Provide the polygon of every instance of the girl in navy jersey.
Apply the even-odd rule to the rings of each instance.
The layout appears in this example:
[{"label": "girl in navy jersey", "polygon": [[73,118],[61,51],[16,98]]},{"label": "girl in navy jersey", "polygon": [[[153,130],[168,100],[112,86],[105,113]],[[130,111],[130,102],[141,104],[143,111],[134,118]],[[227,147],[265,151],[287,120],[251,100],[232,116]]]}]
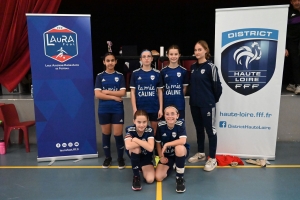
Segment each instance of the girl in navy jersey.
[{"label": "girl in navy jersey", "polygon": [[210,54],[208,46],[206,42],[200,39],[195,45],[194,49],[194,53],[198,61],[191,66],[190,91],[190,108],[192,116],[196,130],[197,136],[198,152],[187,161],[194,163],[205,159],[206,157],[204,152],[205,132],[207,133],[209,141],[209,158],[204,167],[204,171],[211,171],[217,166],[216,157],[215,159],[217,144],[217,132],[215,126],[216,103],[218,102],[220,97],[222,93],[222,88],[218,73],[218,69],[212,62],[208,60],[210,58]]},{"label": "girl in navy jersey", "polygon": [[176,45],[171,45],[167,51],[167,56],[169,59],[169,65],[165,67],[161,70],[161,74],[163,81],[164,88],[163,93],[163,107],[165,108],[170,105],[175,105],[178,109],[180,118],[183,119],[185,118],[185,100],[184,98],[188,84],[189,83],[187,70],[181,66],[180,66],[179,62],[180,52],[179,47]]},{"label": "girl in navy jersey", "polygon": [[117,62],[115,56],[111,53],[107,53],[104,57],[103,62],[106,67],[106,70],[98,74],[96,78],[96,82],[94,91],[95,93],[95,97],[99,99],[98,116],[102,131],[102,146],[106,157],[103,163],[102,167],[107,168],[111,165],[112,159],[111,155],[110,146],[111,131],[113,130],[116,143],[118,158],[118,163],[119,169],[123,169],[125,167],[125,163],[123,158],[124,150],[123,130],[124,118],[124,112],[122,96],[124,96],[126,92],[125,81],[123,75],[114,69]]},{"label": "girl in navy jersey", "polygon": [[154,182],[155,173],[153,164],[152,160],[153,154],[152,152],[154,147],[154,135],[153,130],[148,124],[148,116],[145,110],[137,110],[134,114],[134,125],[126,127],[125,132],[126,130],[125,141],[126,151],[131,160],[132,168],[134,176],[133,177],[132,189],[137,191],[142,189],[139,172],[142,170],[143,176],[148,184]]},{"label": "girl in navy jersey", "polygon": [[153,59],[151,52],[148,50],[142,50],[140,61],[141,59],[142,64],[141,68],[137,69],[138,70],[133,71],[131,78],[130,84],[131,92],[131,101],[132,105],[133,113],[140,109],[145,110],[148,114],[151,125],[154,130],[154,134],[156,133],[156,129],[159,118],[161,118],[163,114],[162,112],[163,106],[163,98],[162,91],[163,85],[161,77],[159,71],[151,67],[151,63]]},{"label": "girl in navy jersey", "polygon": [[185,124],[183,120],[178,120],[179,116],[179,113],[176,107],[171,105],[166,107],[164,111],[164,117],[166,121],[159,121],[158,126],[157,133],[155,137],[156,142],[156,146],[158,153],[160,159],[156,169],[156,173],[155,176],[157,181],[161,181],[168,176],[173,168],[174,162],[176,165],[176,192],[185,192],[185,186],[183,177],[185,168],[185,159],[188,153],[186,146],[187,135],[186,134]]}]

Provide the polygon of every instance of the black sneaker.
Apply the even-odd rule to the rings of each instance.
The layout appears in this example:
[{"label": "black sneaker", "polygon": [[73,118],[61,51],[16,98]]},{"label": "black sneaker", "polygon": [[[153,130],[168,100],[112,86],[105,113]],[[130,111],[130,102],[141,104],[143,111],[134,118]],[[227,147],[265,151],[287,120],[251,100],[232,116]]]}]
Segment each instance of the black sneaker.
[{"label": "black sneaker", "polygon": [[124,169],[125,167],[125,162],[124,158],[119,158],[118,161],[118,169]]},{"label": "black sneaker", "polygon": [[134,176],[133,179],[132,188],[134,191],[138,191],[142,189],[141,182],[140,181],[140,177],[136,176]]},{"label": "black sneaker", "polygon": [[176,178],[176,192],[181,193],[185,192],[186,188],[185,187],[185,183],[184,185],[185,180],[181,177],[177,177],[179,178]]},{"label": "black sneaker", "polygon": [[105,158],[104,162],[103,163],[102,168],[107,168],[111,165],[112,159],[110,156],[109,158]]}]

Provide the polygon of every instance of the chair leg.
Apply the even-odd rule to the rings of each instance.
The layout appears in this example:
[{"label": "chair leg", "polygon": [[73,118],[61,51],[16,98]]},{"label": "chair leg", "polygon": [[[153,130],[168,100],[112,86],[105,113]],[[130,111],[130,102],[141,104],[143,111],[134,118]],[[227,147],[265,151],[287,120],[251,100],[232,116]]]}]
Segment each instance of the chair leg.
[{"label": "chair leg", "polygon": [[26,128],[24,128],[23,131],[24,138],[26,150],[27,153],[30,152],[29,138],[28,133],[28,129]]},{"label": "chair leg", "polygon": [[19,129],[19,142],[18,140],[19,144],[22,144],[23,142],[23,135],[24,131],[21,129]]},{"label": "chair leg", "polygon": [[6,149],[6,151],[9,145],[10,143],[11,145],[10,140],[10,134],[12,130],[11,128],[6,128],[4,132],[4,140]]}]

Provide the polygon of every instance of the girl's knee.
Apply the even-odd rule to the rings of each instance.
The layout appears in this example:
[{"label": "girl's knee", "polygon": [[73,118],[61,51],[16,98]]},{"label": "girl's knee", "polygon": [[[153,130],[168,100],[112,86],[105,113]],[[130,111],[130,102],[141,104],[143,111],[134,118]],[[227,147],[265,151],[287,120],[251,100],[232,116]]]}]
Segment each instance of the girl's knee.
[{"label": "girl's knee", "polygon": [[177,145],[175,148],[175,155],[179,157],[185,156],[186,154],[186,149],[184,145]]},{"label": "girl's knee", "polygon": [[154,176],[149,177],[149,176],[145,178],[146,182],[149,184],[153,183],[154,181]]}]

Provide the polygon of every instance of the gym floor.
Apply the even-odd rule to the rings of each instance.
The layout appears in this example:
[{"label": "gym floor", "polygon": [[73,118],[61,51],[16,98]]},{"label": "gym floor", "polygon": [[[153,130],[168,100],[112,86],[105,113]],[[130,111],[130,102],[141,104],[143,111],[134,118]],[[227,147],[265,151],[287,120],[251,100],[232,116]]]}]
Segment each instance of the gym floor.
[{"label": "gym floor", "polygon": [[[218,167],[211,172],[207,172],[203,171],[204,161],[192,164],[186,163],[185,177],[186,183],[186,192],[178,194],[175,190],[175,172],[162,182],[155,182],[151,184],[142,183],[143,189],[140,191],[133,191],[131,188],[133,174],[131,168],[129,158],[124,154],[126,165],[125,169],[119,170],[117,166],[116,153],[112,147],[112,152],[113,159],[112,166],[108,169],[102,169],[102,163],[104,160],[102,149],[99,149],[99,158],[86,159],[76,162],[74,160],[56,161],[50,167],[49,162],[37,162],[37,145],[31,145],[31,152],[26,154],[24,145],[13,144],[8,149],[6,155],[0,155],[0,200],[25,199],[73,199],[99,199],[103,200],[114,199],[130,200],[138,198],[145,200],[160,200],[193,199],[290,199],[299,199],[300,195],[299,185],[300,175],[300,142],[277,142],[276,153],[276,157],[274,161],[270,161],[270,165],[264,168],[255,165],[247,164],[244,159],[245,166],[229,167]],[[191,155],[195,153],[196,143],[191,145]]]}]

